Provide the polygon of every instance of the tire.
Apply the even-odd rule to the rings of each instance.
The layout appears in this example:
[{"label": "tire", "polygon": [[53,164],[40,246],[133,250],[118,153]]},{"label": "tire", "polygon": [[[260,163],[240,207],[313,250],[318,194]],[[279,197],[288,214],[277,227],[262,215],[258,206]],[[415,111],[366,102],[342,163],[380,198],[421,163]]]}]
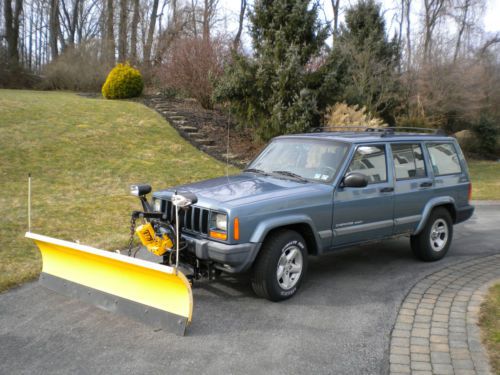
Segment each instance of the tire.
[{"label": "tire", "polygon": [[419,259],[427,262],[440,260],[445,256],[448,251],[452,241],[453,233],[453,223],[449,211],[443,207],[438,207],[432,211],[423,230],[417,235],[411,236],[410,241],[412,250],[415,256]]},{"label": "tire", "polygon": [[268,236],[265,241],[253,266],[251,281],[254,292],[260,297],[265,298],[271,301],[279,301],[287,299],[293,296],[298,290],[307,270],[307,249],[306,244],[302,236],[297,232],[290,230],[280,230]]}]

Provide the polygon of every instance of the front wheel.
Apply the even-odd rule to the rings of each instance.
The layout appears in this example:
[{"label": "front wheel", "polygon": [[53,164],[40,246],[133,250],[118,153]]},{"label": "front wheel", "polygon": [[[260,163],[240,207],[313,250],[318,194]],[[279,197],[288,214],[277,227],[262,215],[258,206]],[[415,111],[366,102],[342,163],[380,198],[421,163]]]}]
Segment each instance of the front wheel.
[{"label": "front wheel", "polygon": [[307,248],[303,237],[297,232],[290,230],[282,230],[272,234],[267,238],[262,247],[254,265],[252,275],[252,285],[253,289],[258,296],[274,301],[278,301],[290,298],[296,293],[305,275],[307,268]]},{"label": "front wheel", "polygon": [[432,211],[424,228],[419,234],[411,237],[411,245],[414,255],[421,260],[426,261],[434,261],[442,259],[446,254],[451,244],[453,233],[453,223],[449,211],[443,207],[439,207]]}]

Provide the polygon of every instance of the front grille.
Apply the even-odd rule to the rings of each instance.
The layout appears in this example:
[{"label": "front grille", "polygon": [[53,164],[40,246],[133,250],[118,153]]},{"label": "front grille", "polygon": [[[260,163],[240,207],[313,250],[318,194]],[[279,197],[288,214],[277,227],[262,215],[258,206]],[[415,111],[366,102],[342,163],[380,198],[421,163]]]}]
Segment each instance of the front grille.
[{"label": "front grille", "polygon": [[[204,235],[208,235],[208,231],[210,210],[195,206],[190,206],[187,210],[179,209],[179,223],[182,231]],[[162,207],[162,211],[166,213],[166,217],[171,223],[175,224],[175,207],[171,201],[163,201]]]}]

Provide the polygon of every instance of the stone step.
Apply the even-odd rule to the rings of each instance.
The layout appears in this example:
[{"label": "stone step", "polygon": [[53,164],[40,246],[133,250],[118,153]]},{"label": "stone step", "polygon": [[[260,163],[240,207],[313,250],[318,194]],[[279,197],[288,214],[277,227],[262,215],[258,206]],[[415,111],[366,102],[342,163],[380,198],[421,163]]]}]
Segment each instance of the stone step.
[{"label": "stone step", "polygon": [[171,117],[171,116],[175,116],[177,112],[173,111],[165,110],[160,112],[162,112],[162,113]]},{"label": "stone step", "polygon": [[238,159],[239,157],[240,156],[231,153],[227,154],[228,153],[223,153],[222,156],[223,158],[227,158],[231,160]]},{"label": "stone step", "polygon": [[185,120],[185,117],[184,116],[176,115],[172,115],[174,116],[170,116],[169,115],[170,119],[175,120]]},{"label": "stone step", "polygon": [[192,140],[201,145],[213,145],[214,143],[215,142],[211,139],[201,138],[192,138],[194,139]]},{"label": "stone step", "polygon": [[202,150],[207,151],[212,151],[217,149],[217,147],[213,145],[202,145],[201,148]]},{"label": "stone step", "polygon": [[[177,125],[180,126],[181,126],[187,123],[187,121],[185,120],[173,120],[172,122]],[[188,126],[190,125],[186,125],[184,126]]]},{"label": "stone step", "polygon": [[180,128],[179,129],[187,133],[194,133],[198,132],[198,128],[192,126],[182,125],[178,127]]}]

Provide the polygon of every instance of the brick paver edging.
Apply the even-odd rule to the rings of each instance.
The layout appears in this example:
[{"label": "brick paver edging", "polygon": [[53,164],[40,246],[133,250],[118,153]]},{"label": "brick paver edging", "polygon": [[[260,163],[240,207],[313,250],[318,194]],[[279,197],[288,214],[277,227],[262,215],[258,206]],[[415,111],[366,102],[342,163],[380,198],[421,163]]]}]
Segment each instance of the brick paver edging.
[{"label": "brick paver edging", "polygon": [[477,324],[480,304],[489,285],[500,278],[500,253],[459,263],[441,270],[424,278],[412,288],[401,305],[396,322],[391,334],[390,353],[390,374],[491,374],[487,355],[481,343],[479,328]]}]

